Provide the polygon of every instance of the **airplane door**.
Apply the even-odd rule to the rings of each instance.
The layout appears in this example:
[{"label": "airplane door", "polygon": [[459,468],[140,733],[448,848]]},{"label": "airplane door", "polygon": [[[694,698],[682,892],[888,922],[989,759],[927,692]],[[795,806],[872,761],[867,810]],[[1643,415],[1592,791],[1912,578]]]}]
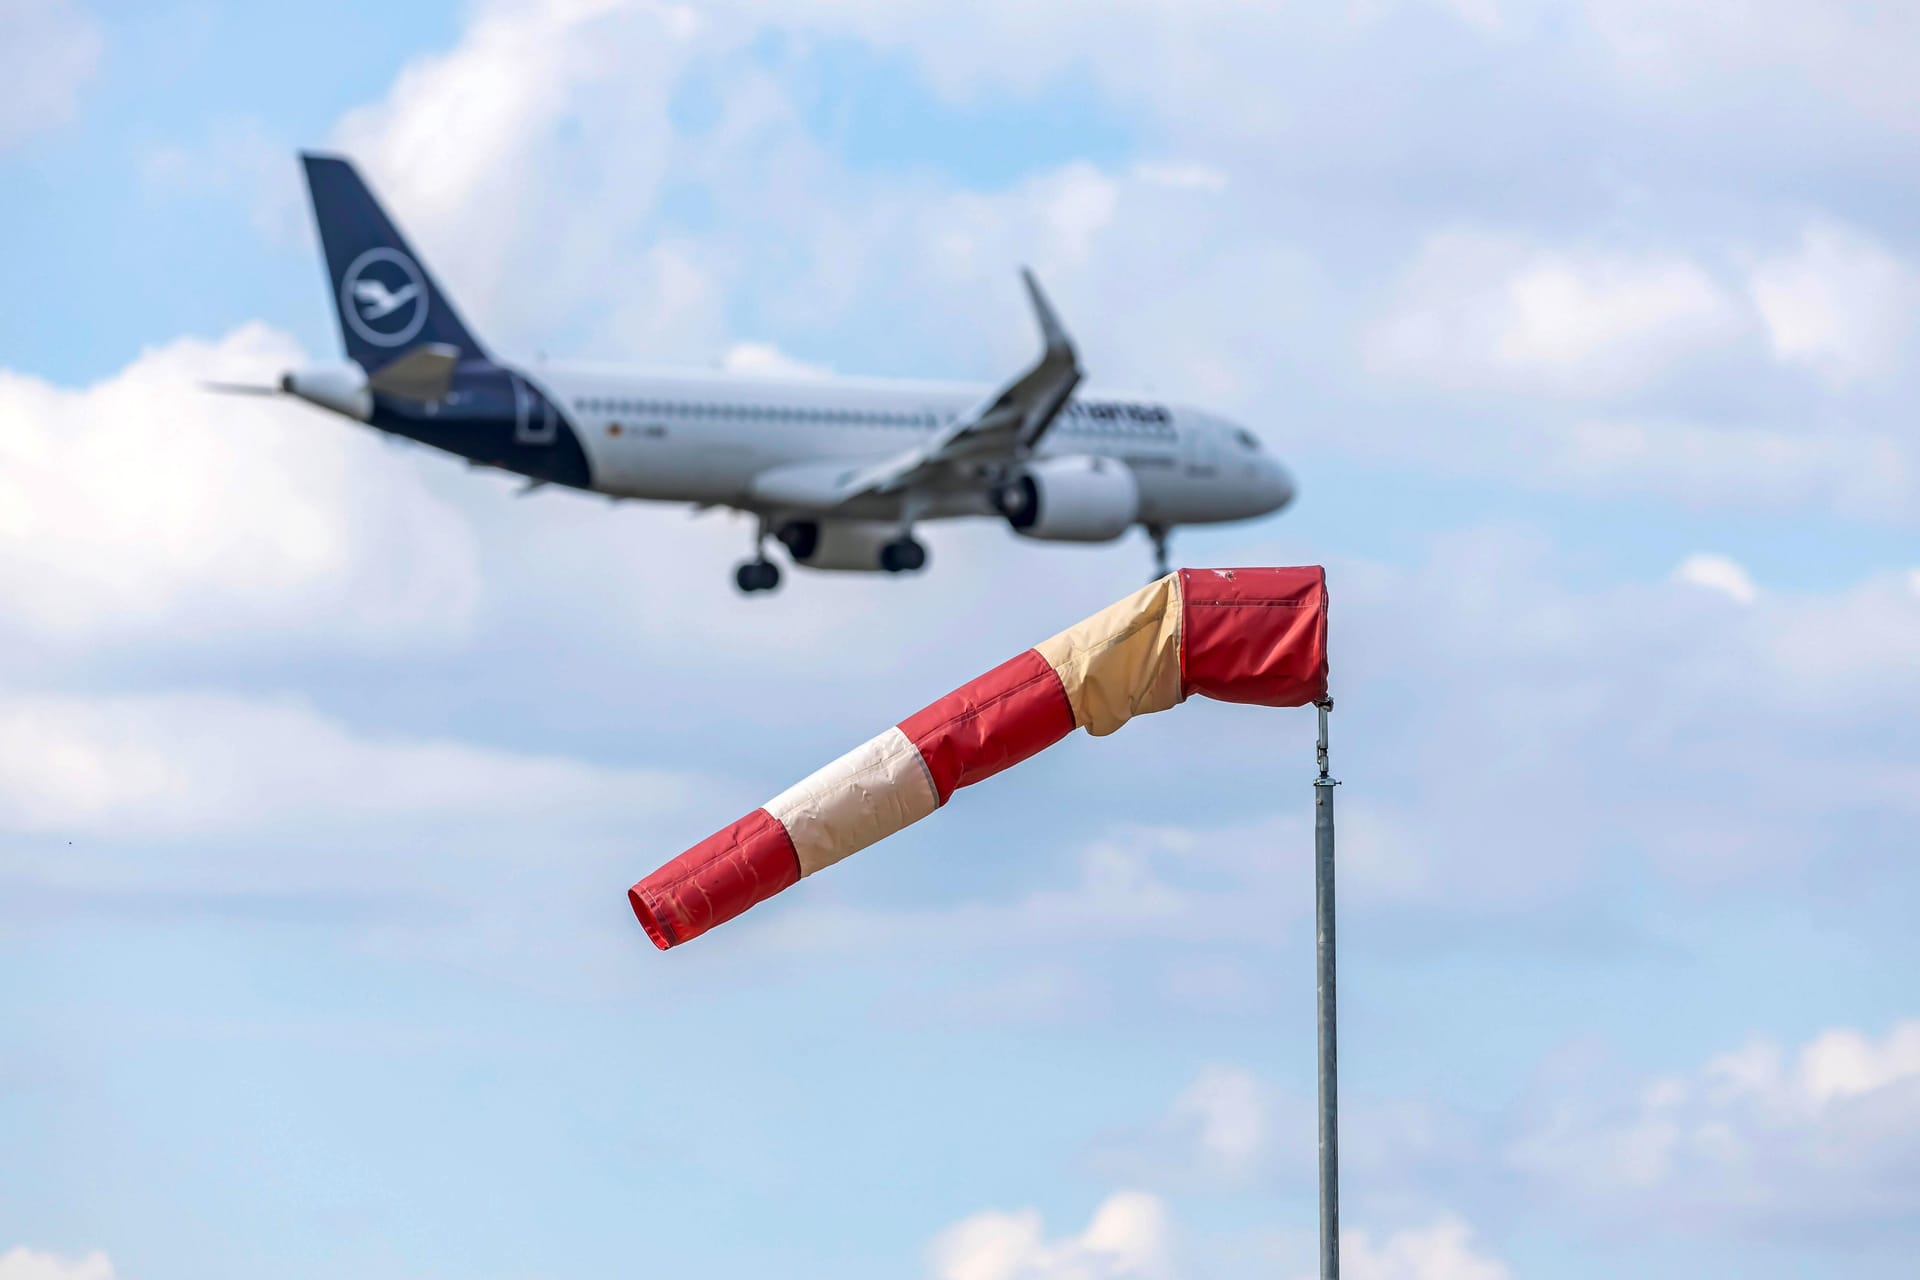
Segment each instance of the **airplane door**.
[{"label": "airplane door", "polygon": [[557,418],[551,402],[536,391],[518,373],[510,373],[513,388],[515,407],[515,443],[535,445],[552,444],[557,436]]}]

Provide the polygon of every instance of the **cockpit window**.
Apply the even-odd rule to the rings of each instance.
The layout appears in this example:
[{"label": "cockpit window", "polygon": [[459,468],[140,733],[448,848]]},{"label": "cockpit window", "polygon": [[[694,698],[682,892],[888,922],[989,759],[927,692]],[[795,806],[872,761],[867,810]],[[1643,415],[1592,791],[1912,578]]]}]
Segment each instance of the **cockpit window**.
[{"label": "cockpit window", "polygon": [[1258,440],[1248,431],[1244,429],[1236,429],[1234,433],[1236,439],[1241,446],[1249,450],[1257,451],[1259,447]]}]

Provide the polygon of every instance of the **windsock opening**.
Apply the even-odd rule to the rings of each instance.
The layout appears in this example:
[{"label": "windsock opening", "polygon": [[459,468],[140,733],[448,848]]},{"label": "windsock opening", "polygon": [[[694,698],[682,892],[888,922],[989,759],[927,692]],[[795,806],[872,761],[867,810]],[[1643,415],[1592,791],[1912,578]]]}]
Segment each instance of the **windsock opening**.
[{"label": "windsock opening", "polygon": [[734,917],[799,880],[802,874],[788,830],[762,807],[695,845],[629,890],[630,905],[655,945],[663,950],[686,941]]},{"label": "windsock opening", "polygon": [[650,939],[660,949],[665,950],[676,944],[679,940],[670,927],[662,923],[649,904],[647,897],[642,893],[640,884],[629,889],[629,901],[632,910]]}]

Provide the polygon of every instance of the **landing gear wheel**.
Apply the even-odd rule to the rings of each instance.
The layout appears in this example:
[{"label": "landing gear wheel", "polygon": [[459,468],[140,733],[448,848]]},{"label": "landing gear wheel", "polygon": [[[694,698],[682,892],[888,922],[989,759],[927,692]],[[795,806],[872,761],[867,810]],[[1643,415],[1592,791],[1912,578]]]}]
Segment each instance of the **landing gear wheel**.
[{"label": "landing gear wheel", "polygon": [[760,559],[742,563],[737,567],[735,577],[737,589],[746,594],[775,590],[781,581],[780,568],[770,560]]},{"label": "landing gear wheel", "polygon": [[904,536],[883,546],[880,553],[880,562],[882,569],[891,574],[918,571],[925,566],[927,559],[925,546],[910,536]]}]

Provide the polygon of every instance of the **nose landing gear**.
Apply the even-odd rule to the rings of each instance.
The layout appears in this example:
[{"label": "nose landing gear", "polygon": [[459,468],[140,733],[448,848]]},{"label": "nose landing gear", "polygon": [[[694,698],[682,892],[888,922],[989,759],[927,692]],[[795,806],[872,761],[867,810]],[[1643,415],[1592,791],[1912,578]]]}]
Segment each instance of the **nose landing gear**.
[{"label": "nose landing gear", "polygon": [[1170,526],[1159,524],[1148,524],[1143,526],[1152,542],[1155,558],[1155,568],[1153,577],[1149,581],[1156,581],[1170,572],[1169,555]]},{"label": "nose landing gear", "polygon": [[781,580],[781,572],[777,564],[765,558],[742,562],[736,569],[735,576],[736,586],[742,593],[749,594],[777,589]]}]

